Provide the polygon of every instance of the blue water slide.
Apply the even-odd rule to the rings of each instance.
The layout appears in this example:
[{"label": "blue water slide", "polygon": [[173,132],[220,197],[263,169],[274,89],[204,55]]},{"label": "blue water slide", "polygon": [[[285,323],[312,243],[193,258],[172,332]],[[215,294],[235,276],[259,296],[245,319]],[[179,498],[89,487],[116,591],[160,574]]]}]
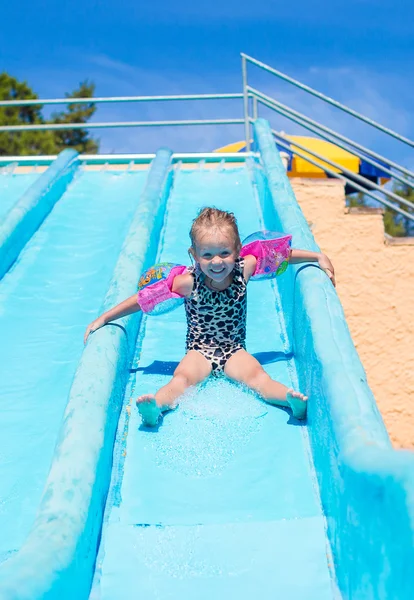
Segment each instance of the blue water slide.
[{"label": "blue water slide", "polygon": [[[340,302],[329,281],[319,269],[309,265],[304,267],[296,267],[291,330],[300,386],[311,398],[307,429],[333,556],[337,581],[343,598],[361,600],[410,599],[414,588],[414,576],[411,566],[414,556],[414,457],[412,452],[393,450],[361,363],[351,338]],[[277,212],[282,229],[293,233],[293,244],[314,251],[317,247],[294,195],[270,136],[267,122],[259,119],[255,126],[256,142],[265,168],[270,211]]]},{"label": "blue water slide", "polygon": [[[62,486],[53,483],[44,489],[50,468],[63,454],[57,440],[73,379],[83,352],[83,334],[86,324],[99,313],[132,218],[138,209],[147,179],[147,171],[90,171],[77,166],[70,185],[56,181],[64,192],[37,230],[27,242],[12,266],[0,282],[0,498],[0,598],[47,598],[46,589],[54,597],[51,571],[55,565],[47,553],[46,536],[64,547],[57,520],[49,514],[46,520],[52,529],[45,528],[44,512]],[[71,466],[62,476],[68,485],[63,493],[69,502],[74,489],[81,489]],[[82,445],[96,423],[92,420],[87,423],[88,433],[76,438],[75,448],[81,453],[80,464],[85,464],[86,457]],[[63,568],[61,556],[55,556],[61,564],[58,570]],[[121,274],[113,286],[120,286]],[[43,586],[43,576],[50,578]],[[62,427],[69,428],[67,419]],[[70,459],[80,461],[74,454]],[[24,563],[27,556],[30,564]]]},{"label": "blue water slide", "polygon": [[13,191],[17,186],[13,186],[6,196],[6,200],[1,204],[9,207],[8,212],[4,212],[0,225],[0,280],[18,257],[25,245],[38,229],[64,192],[71,181],[78,166],[78,153],[68,149],[61,152],[45,172],[40,175],[15,203]]},{"label": "blue water slide", "polygon": [[8,212],[35,180],[38,178],[39,174],[33,171],[28,173],[15,173],[13,168],[1,167],[0,170],[0,223],[2,223],[5,216]]},{"label": "blue water slide", "polygon": [[[140,338],[119,428],[112,479],[92,594],[92,598],[250,598],[257,593],[262,598],[278,597],[331,599],[333,583],[328,561],[324,519],[318,495],[305,426],[291,417],[288,412],[265,404],[253,394],[225,380],[212,380],[183,399],[178,410],[166,416],[156,432],[142,428],[132,398],[138,394],[153,391],[166,382],[183,354],[185,327],[183,310],[158,318],[148,318]],[[187,262],[188,234],[192,219],[202,205],[211,204],[236,213],[243,238],[264,225],[257,189],[252,178],[257,165],[247,167],[175,172],[172,190],[167,206],[158,260]],[[273,377],[297,388],[296,365],[290,349],[279,291],[273,283],[251,284],[249,292],[248,347]],[[305,595],[312,580],[312,595]],[[300,579],[295,575],[298,568],[303,571]]]},{"label": "blue water slide", "polygon": [[[167,381],[184,352],[185,323],[182,309],[157,318],[134,315],[95,332],[83,353],[74,336],[81,336],[81,325],[67,339],[59,359],[72,348],[73,365],[80,359],[67,402],[58,401],[63,421],[54,452],[49,448],[41,454],[52,464],[32,530],[34,508],[15,544],[8,543],[4,564],[0,566],[0,598],[7,600],[88,598],[92,600],[250,598],[408,600],[412,595],[414,465],[412,454],[393,451],[350,336],[338,297],[326,276],[312,263],[292,267],[276,281],[249,284],[247,347],[273,377],[310,395],[308,422],[297,422],[288,411],[268,405],[251,392],[224,379],[212,379],[187,393],[155,430],[143,427],[133,401],[138,394],[154,391]],[[116,251],[111,252],[112,263],[100,290],[108,289],[103,307],[111,306],[134,292],[138,273],[155,261],[187,262],[188,230],[199,207],[212,204],[236,213],[242,237],[260,228],[289,231],[297,248],[318,249],[294,197],[266,121],[258,120],[254,126],[257,157],[238,167],[226,164],[200,169],[172,168],[170,151],[157,153],[114,270]],[[29,254],[33,265],[36,243],[51,249],[50,238],[36,238],[55,216],[59,228],[64,222],[57,212],[62,198],[4,279],[4,284]],[[45,420],[54,398],[48,389],[31,406],[27,429],[40,413]],[[34,466],[9,456],[26,476]],[[84,191],[84,184],[75,178],[67,190]],[[88,308],[90,319],[99,312],[98,302]],[[40,500],[40,485],[37,497],[28,495],[33,508]],[[17,382],[9,384],[11,403]],[[44,460],[41,480],[43,486],[47,471]],[[42,372],[54,374],[49,361]],[[50,426],[56,437],[58,417]],[[33,314],[42,316],[42,308],[35,305]],[[59,345],[47,346],[51,357]],[[115,184],[121,198],[121,177]],[[26,438],[12,450],[26,446]],[[7,287],[2,297],[12,296]]]}]

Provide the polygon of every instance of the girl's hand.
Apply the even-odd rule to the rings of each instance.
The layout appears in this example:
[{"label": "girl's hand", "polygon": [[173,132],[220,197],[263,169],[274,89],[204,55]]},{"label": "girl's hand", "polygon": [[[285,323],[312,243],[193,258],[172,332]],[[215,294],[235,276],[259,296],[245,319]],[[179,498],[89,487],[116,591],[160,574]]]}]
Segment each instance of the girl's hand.
[{"label": "girl's hand", "polygon": [[323,254],[322,253],[320,257],[318,260],[319,267],[323,270],[324,270],[330,279],[333,285],[336,286],[335,273],[333,265],[327,255]]},{"label": "girl's hand", "polygon": [[104,326],[106,323],[105,319],[101,316],[96,319],[91,323],[88,326],[84,335],[84,343],[85,345],[90,334],[94,332],[98,329]]}]

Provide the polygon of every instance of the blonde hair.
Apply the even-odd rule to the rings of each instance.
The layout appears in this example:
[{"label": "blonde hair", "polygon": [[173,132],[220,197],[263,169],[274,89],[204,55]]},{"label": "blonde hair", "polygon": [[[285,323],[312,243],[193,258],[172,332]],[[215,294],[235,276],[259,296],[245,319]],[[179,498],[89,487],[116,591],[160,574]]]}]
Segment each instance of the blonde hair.
[{"label": "blonde hair", "polygon": [[241,248],[241,241],[236,218],[233,213],[220,210],[214,207],[206,207],[201,210],[193,221],[190,233],[191,244],[193,249],[195,250],[196,239],[202,230],[208,230],[212,228],[220,229],[227,228],[231,230],[234,240],[236,251],[239,252]]}]

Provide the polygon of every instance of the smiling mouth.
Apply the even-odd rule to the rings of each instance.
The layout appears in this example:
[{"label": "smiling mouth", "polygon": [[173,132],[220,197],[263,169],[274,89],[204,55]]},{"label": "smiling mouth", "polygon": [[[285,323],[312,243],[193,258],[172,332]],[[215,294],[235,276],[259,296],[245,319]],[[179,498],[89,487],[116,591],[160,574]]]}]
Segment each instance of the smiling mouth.
[{"label": "smiling mouth", "polygon": [[215,274],[220,274],[225,271],[224,267],[219,270],[215,270],[211,269],[211,272]]}]

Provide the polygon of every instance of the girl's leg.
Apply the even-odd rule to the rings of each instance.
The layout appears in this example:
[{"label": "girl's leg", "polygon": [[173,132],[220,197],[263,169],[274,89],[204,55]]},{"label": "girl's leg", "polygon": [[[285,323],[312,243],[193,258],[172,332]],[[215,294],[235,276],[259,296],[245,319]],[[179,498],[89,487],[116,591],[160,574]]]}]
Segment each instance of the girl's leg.
[{"label": "girl's leg", "polygon": [[148,394],[140,396],[137,400],[138,409],[145,425],[155,426],[162,412],[170,410],[176,407],[176,401],[189,387],[198,384],[211,374],[211,365],[203,355],[196,351],[190,350],[181,361],[175,371],[172,379],[155,394]]},{"label": "girl's leg", "polygon": [[304,419],[306,415],[307,403],[307,397],[300,393],[296,392],[282,384],[272,379],[264,370],[258,361],[245,350],[238,350],[227,362],[224,370],[226,375],[232,379],[243,383],[256,391],[268,402],[279,406],[290,407],[295,417],[299,419]]}]

